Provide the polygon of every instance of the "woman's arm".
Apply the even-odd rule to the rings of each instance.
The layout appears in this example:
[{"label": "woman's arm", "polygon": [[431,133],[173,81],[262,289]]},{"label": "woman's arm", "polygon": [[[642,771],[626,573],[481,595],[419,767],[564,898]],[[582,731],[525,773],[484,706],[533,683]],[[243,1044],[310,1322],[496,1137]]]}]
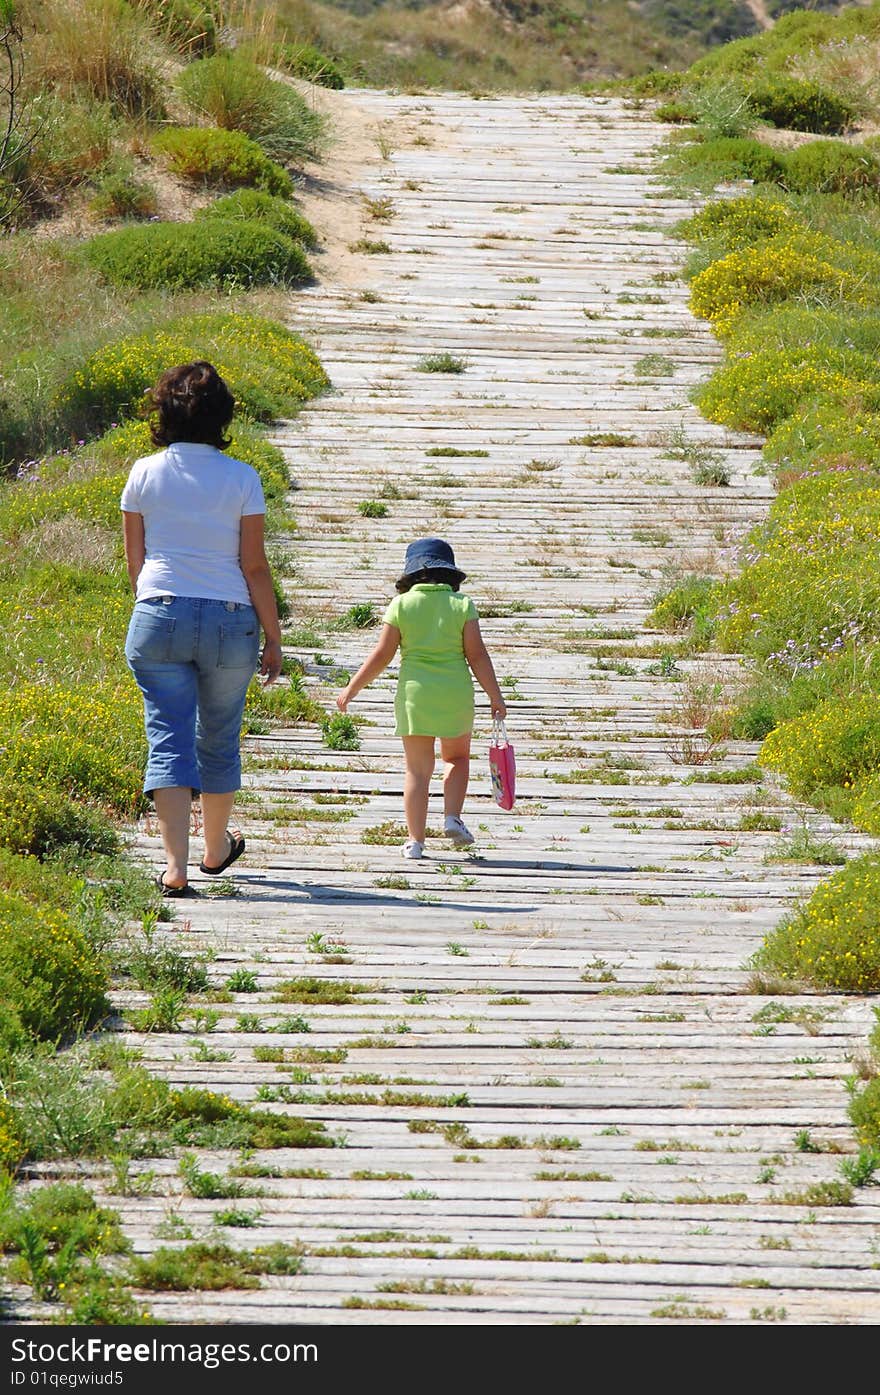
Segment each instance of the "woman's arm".
[{"label": "woman's arm", "polygon": [[336,704],[339,710],[344,713],[349,703],[362,688],[366,686],[386,668],[396,653],[400,643],[400,629],[384,623],[378,642],[366,660],[345,688],[337,695]]},{"label": "woman's arm", "polygon": [[274,683],[282,669],[281,630],[270,567],[265,553],[264,532],[264,514],[242,516],[240,531],[240,564],[253,605],[263,630],[265,641],[262,652],[260,672],[268,684]]},{"label": "woman's arm", "polygon": [[136,592],[138,578],[143,567],[145,559],[145,533],[143,515],[123,510],[123,539],[127,568],[132,590]]},{"label": "woman's arm", "polygon": [[475,677],[489,699],[493,716],[503,720],[506,716],[506,705],[501,694],[494,668],[481,634],[478,619],[466,620],[463,630],[463,644],[465,657]]}]

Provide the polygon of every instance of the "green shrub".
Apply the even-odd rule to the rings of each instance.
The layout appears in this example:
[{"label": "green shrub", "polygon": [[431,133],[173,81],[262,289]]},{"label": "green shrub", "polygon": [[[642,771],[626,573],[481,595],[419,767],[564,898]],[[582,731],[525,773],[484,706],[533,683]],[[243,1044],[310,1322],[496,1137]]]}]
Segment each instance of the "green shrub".
[{"label": "green shrub", "polygon": [[159,132],[152,140],[152,149],[165,163],[170,172],[193,183],[209,186],[253,186],[280,197],[292,197],[293,181],[282,167],[267,156],[259,144],[240,131],[201,127],[169,127]]},{"label": "green shrub", "polygon": [[[14,1171],[25,1156],[26,1149],[18,1131],[18,1123],[14,1111],[5,1099],[0,1095],[0,1186],[2,1186],[2,1171]],[[3,1036],[0,1030],[0,1049],[3,1044]]]},{"label": "green shrub", "polygon": [[57,93],[47,92],[35,99],[28,114],[33,129],[23,136],[16,156],[6,164],[6,173],[27,205],[45,208],[66,197],[71,190],[96,176],[110,156],[117,126],[110,106],[83,102],[74,97],[64,101]]},{"label": "green shrub", "polygon": [[[16,782],[44,793],[52,788],[76,799],[92,800],[122,814],[130,815],[144,808],[140,779],[145,751],[140,697],[133,684],[97,683],[68,688],[38,683],[22,683],[0,695],[0,781],[5,785]],[[21,812],[22,826],[27,827],[27,815]]]},{"label": "green shrub", "polygon": [[800,10],[782,15],[772,28],[758,35],[742,38],[720,46],[698,60],[688,71],[688,78],[708,79],[730,74],[783,73],[792,59],[801,59],[826,43],[840,42],[849,36],[875,33],[877,24],[877,16],[873,9],[835,16]]},{"label": "green shrub", "polygon": [[696,618],[708,616],[711,600],[717,584],[712,578],[700,575],[689,575],[655,599],[648,622],[657,629],[668,632],[678,632],[688,629]]},{"label": "green shrub", "polygon": [[360,739],[354,719],[346,714],[337,712],[322,719],[322,734],[324,743],[330,750],[338,750],[351,751],[360,749]]},{"label": "green shrub", "polygon": [[288,163],[313,155],[324,128],[324,120],[290,84],[268,76],[262,67],[240,54],[226,52],[191,63],[177,77],[177,90],[191,110],[218,128],[243,133],[258,143],[270,158]]},{"label": "green shrub", "polygon": [[796,148],[786,155],[784,177],[782,181],[789,190],[796,192],[818,191],[839,193],[880,192],[880,158],[867,147],[831,140],[815,140]]},{"label": "green shrub", "polygon": [[266,421],[295,413],[301,403],[325,389],[329,382],[313,351],[284,325],[255,315],[210,312],[172,319],[161,329],[119,340],[97,351],[61,388],[56,399],[57,408],[77,436],[89,435],[138,412],[144,393],[168,366],[201,358],[211,361],[231,388],[240,410],[257,420]]},{"label": "green shrub", "polygon": [[880,771],[857,780],[852,790],[853,797],[851,813],[852,821],[857,827],[874,836],[880,835]]},{"label": "green shrub", "polygon": [[800,408],[798,412],[780,422],[766,441],[763,450],[764,459],[774,464],[778,488],[792,482],[800,476],[818,471],[858,471],[866,468],[880,469],[880,413],[859,410],[851,403],[848,411],[841,411],[840,399],[821,395]]},{"label": "green shrub", "polygon": [[786,173],[786,163],[766,145],[750,138],[723,137],[701,142],[693,142],[679,146],[666,158],[671,172],[681,174],[693,174],[711,183],[747,178],[759,183],[781,183]]},{"label": "green shrub", "polygon": [[36,789],[13,782],[0,783],[0,845],[20,854],[28,854],[43,858],[64,846],[72,845],[84,852],[112,853],[118,850],[119,838],[114,828],[98,810],[72,800],[56,789]]},{"label": "green shrub", "polygon": [[195,214],[196,220],[221,218],[227,220],[243,219],[265,225],[310,249],[318,247],[318,236],[313,226],[286,201],[253,189],[243,189],[218,199]]},{"label": "green shrub", "polygon": [[290,725],[301,722],[320,723],[324,716],[323,708],[306,693],[299,675],[291,674],[289,683],[282,687],[265,688],[257,679],[253,680],[248,690],[245,713],[246,728],[250,729],[253,725],[250,719],[263,717]]},{"label": "green shrub", "polygon": [[856,1091],[850,1103],[848,1112],[859,1142],[865,1146],[880,1147],[880,1074],[864,1083]]},{"label": "green shrub", "polygon": [[779,199],[775,199],[762,195],[752,194],[733,198],[711,201],[695,214],[675,225],[674,231],[677,236],[697,244],[708,242],[719,248],[718,255],[742,249],[789,230],[798,222],[789,205]]},{"label": "green shrub", "polygon": [[671,124],[681,124],[694,123],[696,119],[696,110],[691,102],[683,98],[675,97],[653,108],[652,118],[659,122]]},{"label": "green shrub", "polygon": [[764,83],[750,85],[748,91],[749,101],[757,116],[776,127],[825,135],[841,134],[849,128],[860,113],[855,104],[818,83],[787,77],[778,77]]},{"label": "green shrub", "polygon": [[810,711],[778,726],[765,739],[759,757],[760,764],[781,771],[793,793],[808,796],[817,788],[834,785],[850,787],[861,777],[880,769],[880,712],[875,694],[866,694],[847,700],[836,697],[818,705]]},{"label": "green shrub", "polygon": [[38,905],[18,894],[0,891],[0,997],[17,1013],[23,1027],[37,1038],[54,1041],[72,1037],[89,1027],[108,1012],[106,965],[65,912],[46,905]]},{"label": "green shrub", "polygon": [[784,919],[767,937],[751,963],[756,969],[825,989],[842,992],[875,993],[880,989],[880,856],[872,853],[853,859],[817,887],[806,903]]},{"label": "green shrub", "polygon": [[133,164],[129,161],[117,163],[107,168],[95,182],[95,193],[89,204],[89,212],[99,220],[107,222],[119,219],[136,219],[152,217],[156,214],[158,205],[156,195],[152,186],[136,177]]},{"label": "green shrub", "polygon": [[729,334],[737,318],[747,306],[784,300],[815,291],[838,298],[855,297],[861,292],[861,282],[856,276],[798,248],[797,242],[784,234],[726,254],[696,275],[691,282],[690,307],[696,316],[709,320],[719,335]]},{"label": "green shrub", "polygon": [[338,65],[324,53],[312,45],[287,42],[279,42],[274,46],[271,56],[271,61],[274,66],[292,75],[328,88],[339,90],[345,87],[343,75]]},{"label": "green shrub", "polygon": [[709,420],[740,430],[767,433],[811,399],[821,394],[834,397],[841,402],[857,400],[870,411],[880,407],[880,376],[876,362],[865,355],[808,344],[801,349],[770,349],[744,353],[742,357],[731,356],[706,383],[694,389],[693,400]]},{"label": "green shrub", "polygon": [[[727,650],[744,650],[792,682],[816,684],[826,665],[837,658],[848,661],[851,692],[853,679],[853,646],[869,655],[877,635],[880,592],[877,558],[880,541],[880,502],[874,473],[829,472],[801,480],[782,491],[773,502],[766,522],[752,531],[742,547],[745,561],[738,576],[725,583],[718,593],[718,643]],[[817,689],[817,701],[837,690],[822,694]]]},{"label": "green shrub", "polygon": [[295,286],[311,279],[311,270],[301,246],[260,222],[214,218],[197,223],[157,223],[124,228],[92,238],[81,248],[85,262],[111,284],[144,290],[158,288],[177,291],[207,286],[246,287],[270,283]]}]

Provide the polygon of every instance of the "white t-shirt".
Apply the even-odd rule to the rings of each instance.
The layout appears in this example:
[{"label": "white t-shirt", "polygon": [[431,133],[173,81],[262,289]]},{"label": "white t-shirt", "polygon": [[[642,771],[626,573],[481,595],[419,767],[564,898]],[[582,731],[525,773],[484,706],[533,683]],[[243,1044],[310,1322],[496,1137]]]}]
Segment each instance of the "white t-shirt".
[{"label": "white t-shirt", "polygon": [[240,521],[242,516],[266,513],[260,477],[251,465],[230,457],[211,445],[178,441],[158,453],[135,460],[121,497],[121,510],[144,516],[146,558],[137,583],[136,600],[143,600],[156,595],[173,595],[250,604],[249,592],[240,566]]}]

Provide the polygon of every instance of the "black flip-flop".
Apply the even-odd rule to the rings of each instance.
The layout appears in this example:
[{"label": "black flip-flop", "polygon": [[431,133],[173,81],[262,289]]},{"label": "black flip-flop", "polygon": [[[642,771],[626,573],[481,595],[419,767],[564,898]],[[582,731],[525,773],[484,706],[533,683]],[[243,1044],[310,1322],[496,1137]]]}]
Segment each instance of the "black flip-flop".
[{"label": "black flip-flop", "polygon": [[222,863],[215,867],[210,867],[203,862],[199,864],[201,872],[210,876],[216,876],[221,874],[239,858],[245,850],[245,839],[242,835],[234,836],[227,829],[227,837],[229,841],[230,851]]},{"label": "black flip-flop", "polygon": [[164,879],[164,873],[160,872],[155,879],[155,883],[164,898],[188,898],[197,897],[199,893],[187,883],[180,887],[173,887],[167,884]]}]

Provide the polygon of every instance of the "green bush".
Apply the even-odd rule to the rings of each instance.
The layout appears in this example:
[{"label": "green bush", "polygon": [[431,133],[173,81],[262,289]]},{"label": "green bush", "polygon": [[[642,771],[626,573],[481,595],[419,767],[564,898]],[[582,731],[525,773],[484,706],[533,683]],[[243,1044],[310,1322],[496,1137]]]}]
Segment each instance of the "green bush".
[{"label": "green bush", "polygon": [[860,278],[822,258],[799,248],[804,240],[784,233],[719,257],[691,280],[690,307],[696,316],[710,321],[717,334],[723,337],[731,332],[739,315],[749,306],[796,298],[812,292],[839,299],[856,298],[863,292]]},{"label": "green bush", "polygon": [[880,992],[880,856],[872,853],[853,859],[816,888],[807,902],[772,930],[751,961],[756,969],[837,992],[872,993]]},{"label": "green bush", "polygon": [[794,192],[816,191],[849,194],[862,192],[880,194],[880,158],[864,145],[854,145],[832,140],[815,140],[796,148],[786,154],[783,182],[788,189]]},{"label": "green bush", "polygon": [[5,785],[16,782],[43,792],[53,789],[76,799],[92,800],[119,813],[131,815],[144,807],[140,776],[143,768],[144,738],[140,696],[130,682],[121,687],[109,682],[67,688],[46,683],[23,683],[0,695],[0,781]]},{"label": "green bush", "polygon": [[841,134],[849,128],[860,113],[855,104],[818,83],[787,77],[778,77],[769,81],[748,86],[749,101],[757,116],[776,127],[825,135]]},{"label": "green bush", "polygon": [[317,234],[311,224],[286,201],[253,189],[243,189],[219,199],[196,213],[195,220],[212,219],[237,220],[242,219],[266,225],[282,235],[312,250],[318,246]]},{"label": "green bush", "polygon": [[861,777],[880,769],[880,712],[875,694],[867,694],[847,700],[836,697],[818,705],[810,711],[779,725],[765,739],[759,757],[760,763],[782,772],[794,794],[808,796],[815,790],[828,786],[852,787]]},{"label": "green bush", "polygon": [[38,1038],[50,1041],[66,1040],[92,1025],[108,1012],[106,965],[65,912],[44,904],[40,905],[12,892],[0,892],[0,998],[17,1013],[24,1028]]},{"label": "green bush", "polygon": [[851,402],[847,411],[842,411],[840,400],[832,396],[820,395],[801,407],[798,412],[780,422],[766,441],[763,450],[764,458],[774,466],[777,487],[781,487],[806,474],[822,471],[880,470],[880,413],[860,410]]},{"label": "green bush", "polygon": [[321,724],[324,744],[331,750],[338,750],[351,751],[360,749],[360,738],[354,719],[344,713],[336,713],[323,717]]},{"label": "green bush", "polygon": [[865,1082],[856,1090],[849,1106],[849,1116],[857,1135],[860,1144],[880,1148],[880,1074]]},{"label": "green bush", "polygon": [[255,315],[211,312],[172,319],[161,329],[119,340],[97,351],[60,389],[54,405],[74,435],[88,436],[138,412],[145,392],[168,366],[201,358],[213,363],[235,396],[239,410],[257,420],[267,421],[295,413],[301,403],[326,389],[329,381],[313,351],[284,325]]},{"label": "green bush", "polygon": [[152,217],[156,214],[158,205],[156,195],[152,186],[136,177],[133,164],[129,161],[121,161],[108,166],[95,182],[95,192],[89,204],[89,210],[94,217],[106,222],[118,219],[135,219]]},{"label": "green bush", "polygon": [[287,42],[280,42],[274,46],[271,57],[271,64],[292,75],[328,88],[339,90],[345,87],[343,75],[338,65],[324,53],[312,45]]},{"label": "green bush", "polygon": [[691,142],[677,147],[667,158],[667,166],[672,173],[700,176],[710,183],[747,178],[759,183],[781,183],[786,173],[786,162],[766,145],[756,140],[743,137],[722,137],[700,142]]},{"label": "green bush", "polygon": [[240,131],[201,127],[168,127],[153,137],[152,147],[156,155],[163,160],[170,172],[190,182],[207,186],[252,186],[279,197],[292,197],[293,181],[282,167],[267,156],[259,144]]},{"label": "green bush", "polygon": [[237,53],[226,52],[188,64],[178,76],[176,86],[182,98],[192,111],[218,128],[243,133],[259,144],[269,157],[287,163],[300,160],[314,154],[324,128],[324,120],[290,84],[269,76],[261,66]]},{"label": "green bush", "polygon": [[655,599],[649,618],[651,626],[661,631],[678,632],[691,628],[695,620],[701,617],[705,624],[708,617],[712,598],[716,588],[716,582],[711,578],[700,575],[691,575],[684,578],[670,589]]},{"label": "green bush", "polygon": [[772,503],[767,521],[751,532],[743,545],[744,565],[717,593],[718,643],[729,651],[743,650],[799,685],[809,676],[813,687],[824,666],[839,655],[849,655],[849,691],[853,689],[852,645],[869,653],[880,628],[880,574],[876,563],[880,539],[880,501],[873,472],[827,472],[800,480],[783,490]]},{"label": "green bush", "polygon": [[143,290],[158,288],[177,291],[208,286],[247,287],[264,284],[297,285],[311,279],[311,269],[301,246],[259,222],[214,218],[198,223],[159,223],[128,227],[96,236],[83,245],[81,254],[88,265],[114,286],[131,286]]},{"label": "green bush", "polygon": [[47,92],[35,99],[28,111],[28,120],[32,128],[20,134],[17,155],[13,138],[13,158],[7,157],[5,172],[28,206],[44,209],[69,195],[72,189],[95,177],[110,157],[117,126],[110,105],[83,101],[75,97],[64,100],[57,93]]},{"label": "green bush", "polygon": [[734,349],[730,357],[707,382],[693,390],[693,400],[709,420],[737,429],[765,434],[819,394],[832,396],[842,403],[856,400],[867,410],[880,409],[880,371],[876,362],[866,355],[809,344],[800,349],[771,349],[746,352],[738,358]]},{"label": "green bush", "polygon": [[[5,1099],[0,1095],[0,1185],[2,1185],[2,1173],[14,1171],[25,1156],[26,1147],[19,1133],[19,1125],[14,1111]],[[0,1051],[2,1051],[4,1036],[0,1021]]]},{"label": "green bush", "polygon": [[876,837],[880,832],[880,771],[862,778],[855,783],[852,792],[853,796],[851,812],[851,817],[855,826]]},{"label": "green bush", "polygon": [[674,231],[677,236],[696,244],[709,243],[718,250],[718,255],[742,249],[789,230],[796,224],[801,226],[789,206],[781,200],[755,194],[712,201],[691,217],[676,224]]},{"label": "green bush", "polygon": [[72,845],[84,852],[112,853],[119,849],[119,838],[114,828],[99,811],[73,801],[57,789],[38,790],[12,782],[0,783],[0,845],[20,854],[28,854],[43,858],[65,846]]}]

